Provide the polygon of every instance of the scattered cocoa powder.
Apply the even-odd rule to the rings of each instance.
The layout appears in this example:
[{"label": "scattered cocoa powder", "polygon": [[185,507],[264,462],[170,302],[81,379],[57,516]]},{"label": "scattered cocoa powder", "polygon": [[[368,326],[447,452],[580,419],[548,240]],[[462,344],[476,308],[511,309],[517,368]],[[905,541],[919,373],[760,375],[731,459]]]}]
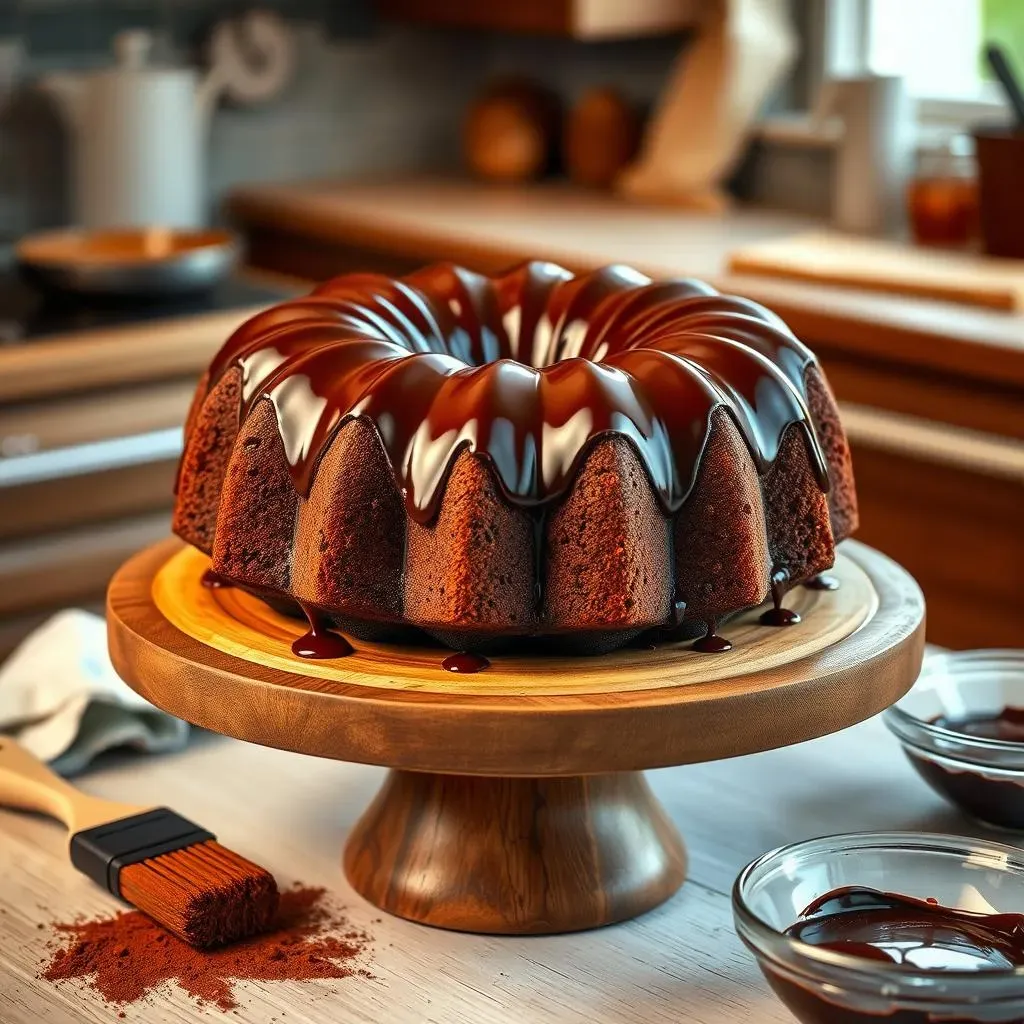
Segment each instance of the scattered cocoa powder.
[{"label": "scattered cocoa powder", "polygon": [[367,933],[352,928],[342,912],[329,906],[324,889],[298,885],[281,893],[279,912],[273,929],[261,936],[214,950],[200,951],[184,943],[138,911],[124,911],[107,918],[56,924],[54,928],[60,938],[40,977],[55,982],[71,979],[88,979],[89,984],[109,1003],[124,1005],[141,999],[162,983],[170,980],[201,1001],[211,1003],[226,1011],[238,1006],[233,990],[234,980],[267,980],[343,979],[354,975],[373,977],[352,963],[373,941]]}]

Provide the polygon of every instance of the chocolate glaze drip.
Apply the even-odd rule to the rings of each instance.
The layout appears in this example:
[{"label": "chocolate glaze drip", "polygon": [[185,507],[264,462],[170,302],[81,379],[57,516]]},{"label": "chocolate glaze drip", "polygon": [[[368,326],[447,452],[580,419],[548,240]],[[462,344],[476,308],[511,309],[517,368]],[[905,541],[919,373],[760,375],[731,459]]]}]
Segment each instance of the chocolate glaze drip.
[{"label": "chocolate glaze drip", "polygon": [[933,723],[949,730],[972,736],[1005,741],[1024,743],[1024,708],[1006,707],[996,714],[986,714],[962,718],[954,718],[938,717]]},{"label": "chocolate glaze drip", "polygon": [[706,625],[707,630],[704,636],[697,639],[692,645],[693,649],[702,653],[723,653],[732,649],[733,644],[716,633],[717,623],[710,622]]},{"label": "chocolate glaze drip", "polygon": [[216,589],[229,588],[235,585],[225,577],[216,573],[211,569],[207,569],[203,574],[200,580],[202,586],[209,589]]},{"label": "chocolate glaze drip", "polygon": [[773,566],[770,578],[770,586],[773,603],[776,608],[780,608],[782,600],[789,588],[790,578],[790,574],[789,569],[783,566]]},{"label": "chocolate glaze drip", "polygon": [[545,575],[545,555],[546,547],[544,541],[547,528],[548,513],[546,507],[540,506],[532,510],[531,519],[532,526],[534,606],[538,619],[542,619],[544,615],[544,599],[543,582]]},{"label": "chocolate glaze drip", "polygon": [[801,621],[800,615],[796,612],[782,607],[782,601],[789,588],[790,580],[790,571],[784,567],[774,567],[771,576],[771,594],[773,602],[773,608],[766,611],[759,617],[759,622],[763,625],[775,627],[782,627],[794,625]]},{"label": "chocolate glaze drip", "polygon": [[461,674],[473,674],[488,668],[490,664],[489,660],[481,655],[464,652],[459,652],[446,657],[442,663],[442,668],[449,672]]},{"label": "chocolate glaze drip", "polygon": [[794,625],[802,621],[800,614],[792,610],[780,607],[774,607],[765,611],[759,618],[759,623],[766,626],[779,627],[784,627]]},{"label": "chocolate glaze drip", "polygon": [[799,919],[785,934],[802,942],[859,957],[893,963],[919,970],[1001,970],[1024,966],[1024,914],[982,914],[944,907],[936,903],[862,887],[845,887],[823,895],[803,911]]},{"label": "chocolate glaze drip", "polygon": [[823,591],[835,591],[839,589],[841,585],[839,579],[833,575],[822,573],[806,581],[803,585],[809,589]]},{"label": "chocolate glaze drip", "polygon": [[550,263],[532,262],[493,280],[448,264],[434,265],[398,281],[374,274],[349,274],[322,285],[312,296],[270,309],[248,321],[230,338],[211,366],[210,387],[233,365],[242,369],[242,415],[263,398],[273,403],[296,489],[307,496],[320,458],[344,421],[359,416],[375,424],[411,516],[424,523],[433,516],[453,461],[464,448],[488,457],[508,501],[524,507],[545,505],[565,493],[590,445],[606,434],[622,436],[633,445],[666,512],[676,512],[692,488],[714,410],[724,407],[736,422],[762,475],[771,466],[787,428],[795,424],[803,431],[820,487],[828,489],[826,462],[807,410],[804,373],[814,359],[774,314],[747,300],[717,294],[709,285],[687,280],[657,283],[627,267],[613,266],[579,278]]},{"label": "chocolate glaze drip", "polygon": [[307,618],[310,629],[293,643],[292,650],[295,656],[312,659],[332,659],[344,657],[354,653],[354,648],[344,637],[330,629],[330,622],[314,608],[300,602],[301,607]]}]

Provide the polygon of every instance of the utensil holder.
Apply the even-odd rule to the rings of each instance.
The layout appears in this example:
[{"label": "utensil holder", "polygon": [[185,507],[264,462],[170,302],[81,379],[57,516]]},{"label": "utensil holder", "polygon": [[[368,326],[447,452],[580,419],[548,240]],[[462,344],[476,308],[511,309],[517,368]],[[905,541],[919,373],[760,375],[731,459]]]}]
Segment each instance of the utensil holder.
[{"label": "utensil holder", "polygon": [[979,178],[979,203],[980,225],[984,251],[990,255],[1024,259],[1024,131],[1016,131],[1006,128],[979,128],[974,131]]}]

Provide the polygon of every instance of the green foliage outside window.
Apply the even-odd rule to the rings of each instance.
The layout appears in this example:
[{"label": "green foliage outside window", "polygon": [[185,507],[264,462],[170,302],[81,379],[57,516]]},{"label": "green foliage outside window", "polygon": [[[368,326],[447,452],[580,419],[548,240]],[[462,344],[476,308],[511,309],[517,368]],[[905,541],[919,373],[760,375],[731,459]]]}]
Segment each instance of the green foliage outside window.
[{"label": "green foliage outside window", "polygon": [[[996,43],[1002,46],[1006,51],[1012,66],[1020,78],[1024,81],[1024,0],[982,0],[982,37],[985,43]],[[987,80],[993,77],[982,54],[982,77]]]}]

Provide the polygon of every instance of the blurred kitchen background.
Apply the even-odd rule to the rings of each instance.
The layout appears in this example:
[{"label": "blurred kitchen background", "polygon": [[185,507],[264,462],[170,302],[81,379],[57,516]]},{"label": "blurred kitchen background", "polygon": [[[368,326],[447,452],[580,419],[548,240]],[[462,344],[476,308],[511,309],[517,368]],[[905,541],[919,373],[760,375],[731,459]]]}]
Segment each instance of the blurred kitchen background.
[{"label": "blurred kitchen background", "polygon": [[[0,656],[53,611],[71,604],[99,608],[110,573],[133,551],[167,534],[181,426],[197,377],[230,330],[255,310],[331,274],[358,267],[400,273],[439,258],[491,272],[528,257],[552,258],[578,270],[623,260],[657,276],[696,275],[775,308],[821,357],[840,401],[854,450],[864,540],[896,557],[920,580],[928,598],[930,641],[956,647],[1015,646],[1024,642],[1024,107],[1004,69],[1024,76],[1024,3],[1011,0],[286,0],[254,6],[223,0],[0,0]],[[214,229],[176,241],[164,228]],[[147,229],[136,236],[101,235],[123,225]]]}]

